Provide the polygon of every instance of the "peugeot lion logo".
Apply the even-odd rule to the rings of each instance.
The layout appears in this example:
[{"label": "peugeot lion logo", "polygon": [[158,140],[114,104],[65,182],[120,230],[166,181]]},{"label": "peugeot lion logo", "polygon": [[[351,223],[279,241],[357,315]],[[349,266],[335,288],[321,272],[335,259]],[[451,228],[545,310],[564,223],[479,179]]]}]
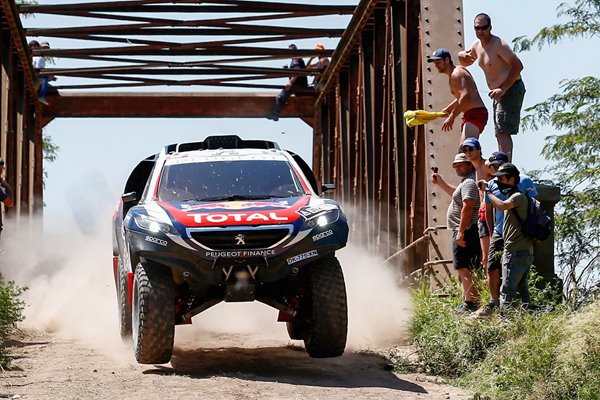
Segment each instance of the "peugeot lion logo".
[{"label": "peugeot lion logo", "polygon": [[239,234],[235,237],[236,243],[236,245],[245,245],[245,236],[243,234]]}]

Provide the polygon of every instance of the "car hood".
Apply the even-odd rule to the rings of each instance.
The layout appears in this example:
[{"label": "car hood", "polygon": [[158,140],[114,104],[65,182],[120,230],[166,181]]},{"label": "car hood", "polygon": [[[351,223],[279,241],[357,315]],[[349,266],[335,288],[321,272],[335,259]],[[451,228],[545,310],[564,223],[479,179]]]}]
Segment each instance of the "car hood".
[{"label": "car hood", "polygon": [[224,226],[239,225],[258,225],[289,224],[294,222],[305,215],[302,211],[309,206],[313,206],[323,203],[323,199],[310,195],[304,195],[299,197],[287,198],[277,198],[257,201],[253,200],[208,202],[202,202],[156,201],[156,204],[169,214],[172,219],[188,227]]}]

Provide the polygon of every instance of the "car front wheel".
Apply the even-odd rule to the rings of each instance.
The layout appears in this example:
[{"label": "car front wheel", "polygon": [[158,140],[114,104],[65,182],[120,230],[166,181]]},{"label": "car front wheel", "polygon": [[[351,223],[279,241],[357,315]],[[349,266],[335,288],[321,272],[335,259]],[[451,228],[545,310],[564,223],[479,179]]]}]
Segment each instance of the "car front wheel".
[{"label": "car front wheel", "polygon": [[175,325],[174,304],[174,290],[171,271],[166,267],[157,264],[147,263],[139,263],[136,268],[134,276],[132,306],[132,329],[133,343],[136,360],[142,364],[160,364],[169,362],[173,349]]}]

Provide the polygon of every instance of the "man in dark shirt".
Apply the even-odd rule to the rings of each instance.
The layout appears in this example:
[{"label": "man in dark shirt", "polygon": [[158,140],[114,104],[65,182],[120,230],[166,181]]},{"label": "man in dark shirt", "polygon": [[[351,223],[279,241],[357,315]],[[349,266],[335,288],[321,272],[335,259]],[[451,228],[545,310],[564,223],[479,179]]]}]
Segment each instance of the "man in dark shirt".
[{"label": "man in dark shirt", "polygon": [[[276,121],[278,121],[281,110],[286,103],[289,97],[300,89],[307,88],[308,86],[308,80],[306,76],[291,76],[287,84],[278,95],[273,109],[267,118]],[[293,69],[306,69],[305,61],[299,57],[293,57],[288,68]],[[293,50],[297,50],[297,46],[293,44],[290,44],[289,49]]]}]

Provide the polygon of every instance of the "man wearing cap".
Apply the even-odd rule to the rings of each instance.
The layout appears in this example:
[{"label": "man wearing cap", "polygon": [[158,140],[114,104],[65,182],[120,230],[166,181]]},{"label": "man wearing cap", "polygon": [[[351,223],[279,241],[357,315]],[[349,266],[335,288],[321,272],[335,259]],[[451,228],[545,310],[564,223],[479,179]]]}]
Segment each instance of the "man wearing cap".
[{"label": "man wearing cap", "polygon": [[453,254],[453,265],[459,276],[463,288],[464,302],[456,311],[461,312],[472,312],[477,309],[478,297],[477,289],[473,284],[473,278],[472,269],[479,266],[480,250],[477,226],[477,211],[479,207],[479,196],[475,180],[475,172],[472,164],[466,157],[464,153],[459,153],[455,157],[452,165],[457,175],[463,179],[457,187],[448,184],[436,171],[432,175],[432,182],[437,185],[452,198],[447,213],[447,228],[453,232],[452,246]]},{"label": "man wearing cap", "polygon": [[[529,270],[533,261],[533,243],[531,238],[525,236],[522,230],[521,221],[526,219],[528,204],[527,196],[519,190],[520,173],[516,166],[504,161],[493,175],[497,180],[497,190],[506,199],[496,196],[486,181],[480,181],[478,185],[480,190],[484,191],[492,206],[503,213],[503,218],[501,235],[503,242],[502,265],[501,304],[509,305],[520,299],[524,304],[528,304],[530,300],[528,285],[528,278]],[[477,312],[485,315],[484,310]],[[492,309],[498,305],[494,304]]]},{"label": "man wearing cap", "polygon": [[[4,160],[0,157],[0,202],[3,202],[5,207],[12,207],[14,203],[13,200],[10,186],[6,181],[3,176],[5,164]],[[0,211],[0,235],[3,229],[3,225],[2,218],[3,212]]]},{"label": "man wearing cap", "polygon": [[[504,216],[504,211],[494,208],[487,194],[484,197],[486,212],[486,222],[491,233],[489,251],[490,257],[487,265],[488,285],[490,291],[491,299],[489,303],[476,312],[478,315],[485,316],[489,315],[500,305],[500,297],[501,275],[502,270],[501,255],[504,250],[503,230]],[[529,197],[535,197],[538,193],[534,183],[530,178],[520,173],[517,187],[519,191]],[[495,172],[504,164],[508,162],[508,157],[505,153],[497,151],[493,153],[485,162]],[[487,182],[487,190],[501,200],[507,200],[509,196],[501,190],[497,178]]]},{"label": "man wearing cap", "polygon": [[[313,56],[308,60],[307,67],[309,69],[314,69],[318,70],[322,72],[330,63],[330,59],[325,55],[323,54],[318,56],[318,61],[314,62],[313,61],[317,56]],[[314,77],[311,86],[316,87],[320,79],[320,73]],[[324,45],[320,43],[315,45],[314,50],[320,51],[324,51],[325,49]]]},{"label": "man wearing cap", "polygon": [[493,100],[494,124],[499,150],[507,154],[512,161],[513,144],[511,135],[518,134],[520,119],[520,114],[526,89],[520,76],[523,66],[521,61],[505,41],[491,33],[492,26],[490,16],[484,13],[480,13],[475,17],[474,27],[477,38],[469,50],[458,52],[459,63],[464,66],[471,66],[477,59],[485,75],[488,86],[490,90],[489,97]]},{"label": "man wearing cap", "polygon": [[449,78],[449,82],[451,93],[456,97],[454,101],[442,110],[449,113],[449,115],[443,124],[442,131],[451,131],[456,117],[463,112],[461,130],[460,144],[468,137],[473,137],[478,138],[487,123],[488,117],[488,112],[478,92],[477,87],[473,78],[466,68],[454,65],[448,50],[443,48],[438,48],[428,59],[429,63],[433,62],[440,73],[446,74]]},{"label": "man wearing cap", "polygon": [[[288,83],[280,92],[276,99],[275,105],[271,112],[267,115],[267,119],[278,121],[281,110],[286,103],[289,97],[300,89],[307,88],[308,86],[308,78],[304,75],[301,76],[295,75],[290,77]],[[304,61],[301,57],[293,57],[289,65],[289,69],[306,69],[306,65]],[[297,50],[297,46],[294,44],[290,44],[287,49],[293,50]]]},{"label": "man wearing cap", "polygon": [[[476,139],[472,137],[468,137],[461,145],[461,150],[465,155],[468,160],[472,163],[475,170],[476,182],[483,180],[488,181],[492,179],[491,174],[495,171],[485,164],[485,160],[482,156],[482,151],[480,142]],[[480,193],[480,206],[478,210],[478,231],[482,255],[482,265],[487,266],[488,260],[490,241],[490,231],[486,222],[486,211],[483,193]]]}]

